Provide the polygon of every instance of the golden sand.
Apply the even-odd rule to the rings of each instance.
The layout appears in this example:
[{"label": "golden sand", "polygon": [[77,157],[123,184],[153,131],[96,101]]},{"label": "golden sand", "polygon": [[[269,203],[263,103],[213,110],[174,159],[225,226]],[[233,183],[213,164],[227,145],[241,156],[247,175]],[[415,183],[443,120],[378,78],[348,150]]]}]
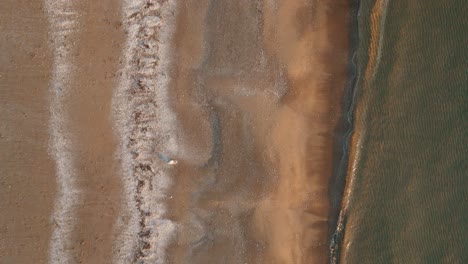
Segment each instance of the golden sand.
[{"label": "golden sand", "polygon": [[42,4],[13,1],[4,1],[2,18],[10,27],[1,28],[1,32],[11,37],[0,40],[11,61],[2,64],[0,75],[3,84],[2,119],[6,125],[1,128],[1,161],[6,175],[2,177],[0,206],[9,213],[0,218],[0,256],[10,263],[231,263],[299,264],[325,263],[328,257],[329,199],[328,189],[333,163],[334,130],[341,115],[341,98],[347,76],[349,6],[347,1],[287,0],[168,0],[84,1],[46,1]]}]

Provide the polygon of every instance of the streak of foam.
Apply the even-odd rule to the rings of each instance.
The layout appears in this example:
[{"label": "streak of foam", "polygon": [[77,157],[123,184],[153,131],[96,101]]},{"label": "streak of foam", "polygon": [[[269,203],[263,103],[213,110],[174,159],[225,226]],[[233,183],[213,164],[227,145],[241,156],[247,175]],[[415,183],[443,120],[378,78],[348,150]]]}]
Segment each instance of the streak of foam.
[{"label": "streak of foam", "polygon": [[123,16],[127,37],[122,56],[122,70],[120,82],[113,96],[113,112],[120,142],[119,150],[122,167],[122,179],[124,187],[124,208],[118,221],[117,232],[120,234],[115,246],[114,263],[165,263],[167,247],[175,233],[176,225],[165,217],[166,211],[165,203],[167,190],[172,183],[168,173],[169,167],[177,162],[166,162],[160,157],[171,157],[177,147],[173,138],[174,116],[168,105],[168,73],[170,61],[170,50],[169,41],[175,20],[175,2],[170,0],[139,0],[127,1],[123,0]]},{"label": "streak of foam", "polygon": [[73,44],[69,38],[78,31],[78,15],[75,11],[73,4],[69,1],[63,0],[45,0],[45,6],[47,15],[49,22],[49,32],[53,54],[52,77],[49,90],[50,90],[50,146],[49,144],[50,153],[54,158],[56,163],[57,183],[57,195],[52,216],[53,228],[50,241],[49,258],[49,263],[71,263],[71,255],[69,251],[72,247],[71,242],[71,235],[75,224],[76,214],[74,209],[79,202],[80,198],[80,192],[75,181],[75,174],[72,156],[72,140],[70,132],[68,130],[68,119],[64,100],[69,96],[70,88],[70,81],[74,70],[73,68],[71,52]]}]

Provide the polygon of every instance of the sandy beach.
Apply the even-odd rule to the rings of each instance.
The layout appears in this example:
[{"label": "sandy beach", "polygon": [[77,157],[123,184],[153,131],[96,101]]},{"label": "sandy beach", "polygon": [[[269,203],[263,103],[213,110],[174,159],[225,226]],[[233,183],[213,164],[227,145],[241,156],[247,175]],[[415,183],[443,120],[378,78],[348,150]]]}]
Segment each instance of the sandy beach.
[{"label": "sandy beach", "polygon": [[333,132],[340,114],[340,96],[345,85],[347,54],[347,4],[321,4],[304,1],[280,1],[276,3],[244,1],[220,1],[210,3],[188,2],[179,13],[174,45],[178,60],[174,64],[171,90],[175,112],[181,117],[191,115],[195,118],[179,119],[182,147],[193,153],[191,157],[182,157],[175,175],[171,218],[186,227],[179,232],[174,263],[274,263],[325,263],[328,256],[328,182],[332,169]]},{"label": "sandy beach", "polygon": [[297,264],[326,263],[329,256],[330,201],[329,192],[334,163],[335,131],[342,116],[342,98],[348,76],[350,6],[347,1],[262,0],[176,0],[90,1],[45,0],[44,2],[8,1],[1,3],[2,34],[6,36],[0,43],[3,48],[0,65],[2,124],[0,134],[2,174],[0,185],[0,207],[9,213],[0,217],[0,256],[8,263],[245,263]]},{"label": "sandy beach", "polygon": [[[42,7],[40,2],[32,2],[2,1],[0,5],[1,13],[0,20],[2,37],[0,41],[2,52],[0,67],[0,108],[2,113],[0,117],[0,161],[1,165],[0,190],[0,207],[3,212],[0,217],[0,255],[3,263],[28,263],[35,259],[38,263],[47,263],[47,253],[52,225],[49,220],[52,213],[56,187],[55,180],[54,161],[48,155],[48,107],[48,87],[50,76],[50,67],[51,61],[47,41],[47,20],[44,13],[40,11]],[[29,10],[38,10],[30,13]]]}]

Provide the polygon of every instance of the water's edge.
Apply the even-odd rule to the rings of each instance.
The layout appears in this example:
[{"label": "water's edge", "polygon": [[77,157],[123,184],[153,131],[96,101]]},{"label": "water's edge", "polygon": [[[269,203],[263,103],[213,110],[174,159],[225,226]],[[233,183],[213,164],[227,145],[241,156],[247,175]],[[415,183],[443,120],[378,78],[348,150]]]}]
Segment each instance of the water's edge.
[{"label": "water's edge", "polygon": [[343,238],[346,219],[346,202],[349,197],[346,195],[351,175],[348,171],[348,166],[352,149],[351,143],[353,132],[353,116],[356,100],[356,88],[358,76],[357,53],[359,42],[359,37],[358,18],[359,14],[360,0],[350,0],[349,35],[348,74],[348,79],[342,97],[342,115],[335,131],[335,140],[333,148],[334,162],[333,170],[329,185],[330,201],[329,226],[329,258],[328,262],[334,264],[339,263],[340,250]]}]

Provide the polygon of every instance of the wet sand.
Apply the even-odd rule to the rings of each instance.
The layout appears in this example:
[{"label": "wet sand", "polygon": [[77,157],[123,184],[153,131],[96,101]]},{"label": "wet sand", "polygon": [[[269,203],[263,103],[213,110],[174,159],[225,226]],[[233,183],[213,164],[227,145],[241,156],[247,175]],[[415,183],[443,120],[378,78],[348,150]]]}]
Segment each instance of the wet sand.
[{"label": "wet sand", "polygon": [[[110,104],[118,67],[120,47],[123,34],[120,23],[120,11],[113,1],[83,1],[72,7],[55,0],[49,8],[46,2],[7,1],[2,3],[2,18],[3,52],[1,65],[2,93],[2,129],[1,136],[2,190],[1,209],[9,213],[3,213],[1,219],[1,240],[0,255],[3,263],[110,263],[114,239],[113,228],[120,206],[120,178],[118,174]],[[64,74],[63,61],[69,59],[73,64],[73,73]],[[54,97],[56,90],[62,93]]]},{"label": "wet sand", "polygon": [[66,103],[69,116],[69,124],[68,129],[73,133],[75,144],[73,151],[73,156],[76,173],[76,186],[80,191],[81,198],[76,209],[76,221],[71,239],[73,242],[71,252],[73,261],[80,263],[112,263],[114,239],[114,224],[120,210],[121,192],[121,185],[118,162],[115,158],[116,146],[117,141],[113,130],[111,104],[112,93],[118,76],[119,57],[115,55],[120,52],[123,34],[120,22],[120,5],[115,5],[115,1],[106,1],[81,1],[78,8],[80,13],[79,21],[81,25],[76,35],[74,50],[76,71],[74,73],[69,96]]},{"label": "wet sand", "polygon": [[0,137],[0,210],[0,258],[2,263],[31,263],[33,259],[37,263],[47,263],[50,234],[52,227],[49,218],[52,212],[56,188],[53,161],[48,155],[48,84],[50,76],[50,65],[51,61],[48,50],[47,37],[47,20],[41,9],[41,1],[1,1],[0,6],[0,33],[2,37],[0,41],[1,52],[0,61]]},{"label": "wet sand", "polygon": [[[7,87],[2,104],[6,126],[1,127],[2,161],[6,168],[1,184],[3,199],[0,206],[12,214],[2,218],[0,255],[6,255],[7,262],[26,263],[108,263],[326,263],[328,255],[330,213],[329,184],[333,172],[335,131],[342,116],[342,97],[347,81],[349,2],[296,0],[262,1],[195,0],[163,1],[47,1],[43,3],[2,3],[14,12],[2,17],[10,26],[1,29],[14,37],[0,42],[7,47],[23,39],[22,49],[8,48],[1,64],[3,85]],[[33,23],[25,18],[23,13],[34,14]],[[23,27],[28,34],[16,33]]]},{"label": "wet sand", "polygon": [[53,77],[50,84],[50,92],[52,96],[50,125],[51,133],[51,153],[56,162],[59,192],[55,202],[55,211],[51,220],[55,226],[51,239],[49,261],[53,263],[111,263],[113,252],[114,224],[120,208],[121,185],[115,153],[116,146],[113,129],[111,111],[111,101],[113,88],[116,83],[119,59],[117,55],[120,51],[123,34],[120,23],[120,6],[113,5],[114,1],[83,1],[73,4],[63,1],[46,2],[47,13],[49,17],[49,36],[52,42],[53,64]]},{"label": "wet sand", "polygon": [[179,140],[184,156],[180,155],[172,195],[170,218],[185,227],[178,232],[176,246],[172,249],[173,263],[325,263],[328,256],[329,179],[332,172],[333,133],[341,114],[341,99],[347,76],[348,42],[348,7],[346,2],[336,4],[301,1],[279,1],[275,4],[261,1],[189,1],[180,9],[174,43],[177,60],[173,66],[171,87],[173,108],[179,118]]}]

